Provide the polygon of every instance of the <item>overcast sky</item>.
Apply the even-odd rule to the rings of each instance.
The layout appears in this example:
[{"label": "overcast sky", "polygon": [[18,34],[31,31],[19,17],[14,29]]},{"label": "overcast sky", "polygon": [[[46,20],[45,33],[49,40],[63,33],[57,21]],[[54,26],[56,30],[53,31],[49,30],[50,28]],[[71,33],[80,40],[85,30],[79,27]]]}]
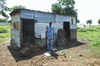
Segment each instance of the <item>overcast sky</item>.
[{"label": "overcast sky", "polygon": [[[95,24],[99,24],[97,22],[100,17],[100,0],[75,0],[76,4],[75,5],[75,9],[78,9],[78,17],[80,21],[82,24],[86,24],[86,20],[91,19],[92,19],[94,25]],[[6,0],[7,6],[10,7],[17,5],[22,5],[29,9],[32,9],[42,11],[49,12],[47,11],[51,12],[51,4],[56,2],[59,0]]]}]

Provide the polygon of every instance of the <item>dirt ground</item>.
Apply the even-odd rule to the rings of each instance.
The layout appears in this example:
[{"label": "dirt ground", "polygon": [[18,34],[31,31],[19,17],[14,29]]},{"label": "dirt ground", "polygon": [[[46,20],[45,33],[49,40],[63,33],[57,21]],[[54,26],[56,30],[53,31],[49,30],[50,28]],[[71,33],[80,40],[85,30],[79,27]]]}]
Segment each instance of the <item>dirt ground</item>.
[{"label": "dirt ground", "polygon": [[88,40],[80,38],[81,37],[78,37],[78,41],[76,42],[70,43],[69,45],[65,45],[60,47],[58,46],[57,48],[59,49],[55,52],[52,52],[51,55],[53,56],[47,57],[43,54],[47,51],[44,49],[43,49],[37,52],[31,53],[26,57],[21,57],[18,55],[18,51],[16,51],[10,47],[10,43],[9,41],[1,43],[0,46],[0,66],[100,66],[100,56],[99,54],[95,55],[93,53],[89,52],[90,48],[88,46],[87,42]]}]

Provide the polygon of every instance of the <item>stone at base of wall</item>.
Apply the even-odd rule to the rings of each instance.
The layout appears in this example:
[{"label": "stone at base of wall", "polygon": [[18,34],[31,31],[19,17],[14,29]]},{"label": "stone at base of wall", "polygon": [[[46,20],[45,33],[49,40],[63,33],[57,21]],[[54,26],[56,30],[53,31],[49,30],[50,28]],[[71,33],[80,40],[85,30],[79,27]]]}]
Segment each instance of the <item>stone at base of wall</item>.
[{"label": "stone at base of wall", "polygon": [[75,39],[70,39],[71,42],[76,42],[77,40],[77,38],[73,38]]},{"label": "stone at base of wall", "polygon": [[11,46],[13,50],[19,50],[21,48],[19,47],[18,47],[15,41],[16,40],[11,39],[10,42]]},{"label": "stone at base of wall", "polygon": [[[35,41],[37,45],[40,45],[38,46],[42,47],[46,46],[46,39],[36,39]],[[55,41],[54,39],[53,42],[53,46],[55,42]]]},{"label": "stone at base of wall", "polygon": [[57,45],[63,45],[67,44],[67,40],[65,39],[58,39],[57,41]]}]

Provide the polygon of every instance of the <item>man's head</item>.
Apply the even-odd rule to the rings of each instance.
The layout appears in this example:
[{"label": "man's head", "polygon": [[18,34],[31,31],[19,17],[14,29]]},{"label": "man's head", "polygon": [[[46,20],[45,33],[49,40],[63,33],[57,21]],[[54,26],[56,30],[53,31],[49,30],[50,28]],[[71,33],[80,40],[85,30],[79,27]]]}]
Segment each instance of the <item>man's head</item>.
[{"label": "man's head", "polygon": [[50,21],[49,24],[50,28],[52,25],[52,21]]}]

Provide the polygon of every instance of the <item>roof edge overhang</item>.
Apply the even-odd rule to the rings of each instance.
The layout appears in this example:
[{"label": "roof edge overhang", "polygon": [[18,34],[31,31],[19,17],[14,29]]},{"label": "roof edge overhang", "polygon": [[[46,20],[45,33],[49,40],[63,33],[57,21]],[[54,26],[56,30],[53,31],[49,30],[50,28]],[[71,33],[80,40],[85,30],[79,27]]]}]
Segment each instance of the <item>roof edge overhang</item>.
[{"label": "roof edge overhang", "polygon": [[[53,13],[40,11],[27,9],[15,9],[17,10],[12,11],[10,14],[10,16],[12,16],[16,14],[21,13],[21,10],[22,10],[35,11],[45,13],[57,15],[61,15],[61,14],[55,14]],[[63,16],[73,16],[71,15],[62,15]],[[78,16],[74,16],[72,17],[76,17]]]}]

